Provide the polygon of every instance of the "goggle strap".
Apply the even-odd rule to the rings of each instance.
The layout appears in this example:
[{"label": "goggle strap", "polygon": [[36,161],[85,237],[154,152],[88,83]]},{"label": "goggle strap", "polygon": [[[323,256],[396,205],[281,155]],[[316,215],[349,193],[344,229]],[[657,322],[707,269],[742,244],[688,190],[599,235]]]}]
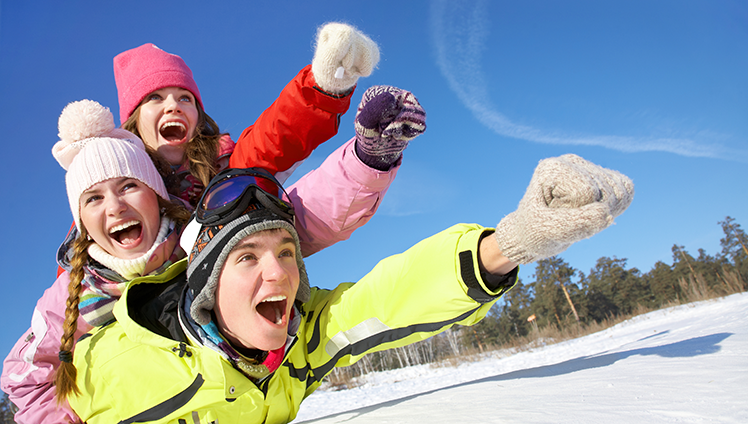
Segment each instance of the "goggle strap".
[{"label": "goggle strap", "polygon": [[268,195],[264,191],[260,189],[255,191],[255,197],[264,207],[285,218],[291,221],[292,224],[295,225],[295,217],[293,213],[290,214],[281,210],[277,203],[270,199]]}]

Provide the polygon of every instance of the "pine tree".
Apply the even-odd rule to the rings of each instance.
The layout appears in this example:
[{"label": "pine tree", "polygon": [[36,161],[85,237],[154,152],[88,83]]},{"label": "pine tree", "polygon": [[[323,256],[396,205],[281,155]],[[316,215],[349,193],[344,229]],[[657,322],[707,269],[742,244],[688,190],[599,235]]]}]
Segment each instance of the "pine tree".
[{"label": "pine tree", "polygon": [[531,285],[534,295],[534,299],[531,305],[531,309],[538,317],[538,325],[542,326],[552,324],[562,327],[567,318],[575,319],[577,315],[575,303],[575,299],[579,298],[581,292],[576,284],[572,283],[571,278],[577,272],[557,255],[537,262],[534,276],[535,280]]},{"label": "pine tree", "polygon": [[506,294],[503,296],[500,315],[497,324],[499,331],[499,342],[506,342],[516,337],[520,337],[529,334],[529,328],[527,318],[533,313],[530,308],[532,297],[529,286],[522,283],[522,281],[518,281],[516,285]]},{"label": "pine tree", "polygon": [[[725,235],[719,242],[722,247],[721,256],[732,262],[733,269],[741,277],[743,281],[748,281],[748,238],[740,226],[733,218],[727,216],[724,221],[718,222],[722,228]],[[748,287],[744,285],[744,289]]]},{"label": "pine tree", "polygon": [[589,318],[599,322],[608,317],[631,313],[640,305],[649,307],[654,305],[654,296],[648,283],[640,274],[638,268],[626,269],[626,259],[602,257],[597,261],[595,268],[590,271],[590,275],[581,280],[585,291],[585,304]]},{"label": "pine tree", "polygon": [[719,240],[722,248],[722,256],[726,257],[734,262],[736,258],[748,256],[748,238],[740,226],[740,224],[735,223],[735,220],[729,216],[727,216],[724,221],[720,221],[719,223],[722,228],[725,235],[726,236]]},{"label": "pine tree", "polygon": [[661,261],[657,261],[651,270],[643,276],[645,282],[651,289],[654,296],[654,306],[658,307],[666,304],[678,298],[680,291],[675,273],[671,266]]},{"label": "pine tree", "polygon": [[10,400],[7,394],[3,393],[2,399],[0,401],[0,424],[16,424],[13,418],[17,408]]}]

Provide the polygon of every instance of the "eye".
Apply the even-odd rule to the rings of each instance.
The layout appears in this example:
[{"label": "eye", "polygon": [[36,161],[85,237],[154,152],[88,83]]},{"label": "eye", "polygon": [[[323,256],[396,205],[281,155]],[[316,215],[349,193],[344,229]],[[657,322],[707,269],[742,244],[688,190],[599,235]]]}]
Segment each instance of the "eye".
[{"label": "eye", "polygon": [[193,100],[192,96],[188,95],[182,95],[179,99],[180,102],[192,103],[193,101]]},{"label": "eye", "polygon": [[129,181],[131,182],[127,182],[122,186],[121,191],[124,192],[134,188],[138,188],[140,186],[134,181]]},{"label": "eye", "polygon": [[293,258],[295,257],[293,249],[284,249],[279,255],[279,257],[286,257]]},{"label": "eye", "polygon": [[237,260],[237,262],[242,262],[255,261],[258,259],[257,258],[254,254],[250,253],[248,253],[240,256]]},{"label": "eye", "polygon": [[103,196],[99,195],[89,195],[84,198],[83,203],[85,205],[87,205],[101,199],[103,199]]},{"label": "eye", "polygon": [[162,96],[156,93],[152,93],[145,98],[146,102],[151,101],[158,101],[162,100]]}]

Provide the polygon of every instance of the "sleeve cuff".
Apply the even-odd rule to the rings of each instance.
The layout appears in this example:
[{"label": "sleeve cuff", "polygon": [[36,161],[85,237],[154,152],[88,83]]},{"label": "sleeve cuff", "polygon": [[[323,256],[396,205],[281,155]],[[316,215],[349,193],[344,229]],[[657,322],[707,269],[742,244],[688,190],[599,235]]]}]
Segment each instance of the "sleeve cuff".
[{"label": "sleeve cuff", "polygon": [[467,287],[467,293],[474,301],[481,303],[488,303],[500,297],[513,287],[517,281],[519,267],[514,268],[512,271],[504,275],[495,275],[485,272],[480,271],[478,260],[478,244],[482,238],[492,234],[492,230],[486,229],[481,235],[472,239],[473,240],[471,248],[467,250],[459,250],[458,256],[461,276],[464,283]]}]

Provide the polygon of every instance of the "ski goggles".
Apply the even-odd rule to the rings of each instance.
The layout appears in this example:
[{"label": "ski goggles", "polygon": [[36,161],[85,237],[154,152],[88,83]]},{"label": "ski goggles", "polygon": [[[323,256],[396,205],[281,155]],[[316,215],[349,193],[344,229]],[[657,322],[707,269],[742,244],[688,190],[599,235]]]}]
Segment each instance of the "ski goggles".
[{"label": "ski goggles", "polygon": [[251,205],[258,206],[270,210],[292,224],[295,224],[293,205],[281,199],[282,193],[286,193],[281,184],[273,175],[261,168],[246,168],[244,169],[227,169],[217,174],[207,186],[197,206],[195,214],[196,219],[200,224],[208,226],[224,225],[244,214]]}]

